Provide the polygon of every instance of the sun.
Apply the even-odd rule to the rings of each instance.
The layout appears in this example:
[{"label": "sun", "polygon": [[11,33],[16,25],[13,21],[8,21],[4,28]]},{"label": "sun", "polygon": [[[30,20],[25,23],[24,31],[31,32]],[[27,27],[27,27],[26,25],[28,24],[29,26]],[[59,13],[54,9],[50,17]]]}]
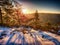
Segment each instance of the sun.
[{"label": "sun", "polygon": [[22,12],[23,14],[27,14],[28,12],[28,10],[24,8],[23,7]]}]

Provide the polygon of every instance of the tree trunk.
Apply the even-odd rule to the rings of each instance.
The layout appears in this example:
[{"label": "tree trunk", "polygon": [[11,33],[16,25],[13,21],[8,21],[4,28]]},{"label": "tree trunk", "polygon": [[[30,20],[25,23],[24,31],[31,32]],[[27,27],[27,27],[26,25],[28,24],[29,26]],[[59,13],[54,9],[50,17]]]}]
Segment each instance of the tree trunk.
[{"label": "tree trunk", "polygon": [[0,14],[1,26],[3,25],[3,21],[2,17],[1,6],[0,9]]}]

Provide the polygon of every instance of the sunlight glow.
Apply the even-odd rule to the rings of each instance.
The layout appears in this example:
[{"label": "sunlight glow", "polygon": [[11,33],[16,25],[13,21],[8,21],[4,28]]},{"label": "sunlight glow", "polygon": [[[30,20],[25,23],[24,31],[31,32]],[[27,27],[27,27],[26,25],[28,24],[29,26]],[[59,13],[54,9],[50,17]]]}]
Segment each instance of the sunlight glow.
[{"label": "sunlight glow", "polygon": [[23,14],[27,14],[28,12],[28,10],[24,8],[23,7],[22,12]]}]

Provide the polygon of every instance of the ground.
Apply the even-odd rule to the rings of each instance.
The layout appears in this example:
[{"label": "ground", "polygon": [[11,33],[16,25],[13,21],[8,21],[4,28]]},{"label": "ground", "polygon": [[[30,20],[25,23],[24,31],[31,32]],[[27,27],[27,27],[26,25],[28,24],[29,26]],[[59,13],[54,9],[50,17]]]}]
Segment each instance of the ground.
[{"label": "ground", "polygon": [[[0,45],[60,45],[60,36],[49,32],[45,32],[45,31],[37,31],[32,28],[27,28],[28,30],[25,31],[25,33],[22,32],[21,30],[25,28],[20,27],[16,29],[16,28],[6,28],[6,27],[4,28],[4,27],[2,28],[2,27],[0,27]],[[1,35],[1,34],[4,34],[4,35]],[[16,30],[18,29],[19,31]],[[6,34],[6,35],[5,35]]]}]

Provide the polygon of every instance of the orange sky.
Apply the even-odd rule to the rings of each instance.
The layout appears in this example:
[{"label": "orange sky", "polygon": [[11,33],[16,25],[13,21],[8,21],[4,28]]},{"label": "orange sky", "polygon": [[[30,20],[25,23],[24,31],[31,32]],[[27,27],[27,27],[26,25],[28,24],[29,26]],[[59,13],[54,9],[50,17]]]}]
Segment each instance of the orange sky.
[{"label": "orange sky", "polygon": [[21,2],[20,0],[21,5],[22,3],[22,8],[23,8],[27,11],[24,13],[28,13],[26,14],[30,13],[34,13],[36,9],[37,10],[38,10],[39,13],[59,13],[60,15],[60,10],[53,8],[41,6],[37,6],[31,3],[27,2]]}]

